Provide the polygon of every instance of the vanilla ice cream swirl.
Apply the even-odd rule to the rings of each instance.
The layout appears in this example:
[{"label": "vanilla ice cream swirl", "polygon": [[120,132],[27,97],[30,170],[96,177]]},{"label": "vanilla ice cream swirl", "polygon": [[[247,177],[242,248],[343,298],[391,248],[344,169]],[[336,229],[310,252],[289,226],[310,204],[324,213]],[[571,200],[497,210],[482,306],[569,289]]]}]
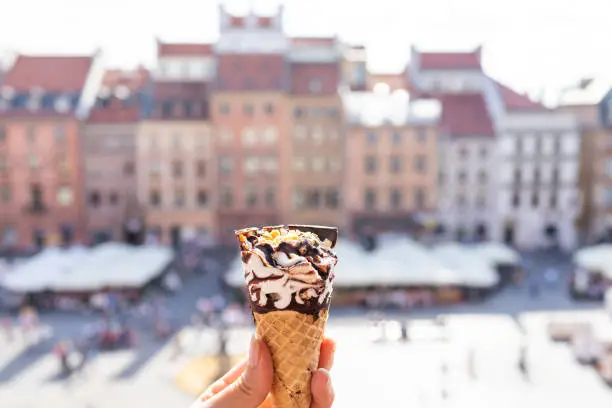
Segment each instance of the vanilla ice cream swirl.
[{"label": "vanilla ice cream swirl", "polygon": [[263,312],[274,310],[293,310],[308,313],[315,313],[328,306],[332,291],[333,269],[338,259],[331,249],[332,243],[327,239],[322,241],[316,233],[283,227],[268,227],[263,229],[249,229],[236,232],[240,241],[245,279],[251,304],[256,311]]}]

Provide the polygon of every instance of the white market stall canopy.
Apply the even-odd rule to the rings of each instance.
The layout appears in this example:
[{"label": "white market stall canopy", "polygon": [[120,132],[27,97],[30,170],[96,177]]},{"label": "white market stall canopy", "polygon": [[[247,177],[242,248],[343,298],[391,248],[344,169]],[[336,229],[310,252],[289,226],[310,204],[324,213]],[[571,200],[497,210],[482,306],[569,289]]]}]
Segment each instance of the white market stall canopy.
[{"label": "white market stall canopy", "polygon": [[584,248],[579,250],[574,253],[573,260],[577,267],[590,271],[600,272],[608,278],[612,280],[612,245],[608,244],[603,244]]},{"label": "white market stall canopy", "polygon": [[[339,288],[353,288],[375,286],[456,286],[490,287],[496,285],[499,278],[491,264],[470,248],[461,246],[463,256],[456,262],[441,258],[437,253],[414,241],[403,237],[380,242],[378,250],[366,252],[360,245],[348,240],[340,240],[335,248],[339,261],[335,271],[334,285]],[[242,288],[245,284],[240,257],[236,257],[230,267],[226,280],[229,285]]]},{"label": "white market stall canopy", "polygon": [[514,249],[501,243],[493,242],[487,242],[474,245],[473,248],[479,255],[489,260],[495,265],[521,265],[521,255]]},{"label": "white market stall canopy", "polygon": [[492,287],[499,283],[499,277],[489,258],[483,256],[472,248],[462,245],[454,243],[439,244],[431,251],[437,259],[449,268],[456,271],[461,280],[461,285],[472,287]]},{"label": "white market stall canopy", "polygon": [[143,286],[163,272],[173,259],[173,254],[170,249],[157,246],[134,247],[123,244],[113,243],[107,243],[92,249],[78,248],[63,249],[55,248],[46,249],[17,267],[5,276],[0,285],[10,291],[20,293],[31,293],[47,291],[67,292],[94,291],[106,288],[138,288]]}]

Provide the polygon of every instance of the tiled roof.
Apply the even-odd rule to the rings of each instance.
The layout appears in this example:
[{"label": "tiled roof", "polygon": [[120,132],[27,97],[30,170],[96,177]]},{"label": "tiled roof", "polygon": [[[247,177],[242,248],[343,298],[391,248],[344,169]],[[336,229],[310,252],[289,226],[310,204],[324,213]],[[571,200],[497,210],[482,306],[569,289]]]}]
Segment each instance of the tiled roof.
[{"label": "tiled roof", "polygon": [[19,55],[11,69],[6,74],[3,81],[3,85],[11,87],[17,92],[28,92],[34,88],[40,88],[47,92],[58,92],[62,93],[75,92],[81,92],[84,86],[93,62],[93,57],[89,56],[33,56]]},{"label": "tiled roof", "polygon": [[424,52],[420,53],[420,69],[430,70],[463,69],[481,69],[480,57],[479,56],[479,51],[473,51],[475,52],[463,53],[436,53]]},{"label": "tiled roof", "polygon": [[442,114],[441,127],[453,137],[472,136],[494,136],[494,128],[488,112],[484,98],[481,94],[446,94],[439,97],[442,102]]},{"label": "tiled roof", "polygon": [[500,92],[503,101],[507,110],[511,111],[528,110],[548,110],[545,106],[538,102],[531,100],[528,96],[520,94],[508,87],[496,81],[494,81],[498,88]]},{"label": "tiled roof", "polygon": [[175,56],[182,57],[186,56],[201,57],[209,56],[213,54],[213,48],[212,44],[202,43],[163,43],[158,41],[158,57]]}]

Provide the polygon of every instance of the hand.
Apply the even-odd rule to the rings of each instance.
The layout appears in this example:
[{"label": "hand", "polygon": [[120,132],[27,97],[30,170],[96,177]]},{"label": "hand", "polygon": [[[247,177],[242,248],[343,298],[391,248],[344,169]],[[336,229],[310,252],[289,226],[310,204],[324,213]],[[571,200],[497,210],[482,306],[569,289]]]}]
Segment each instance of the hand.
[{"label": "hand", "polygon": [[[273,368],[271,355],[264,342],[253,337],[250,345],[249,356],[230,370],[220,379],[211,385],[194,403],[191,408],[274,408],[270,394],[273,378]],[[318,368],[313,374],[311,382],[312,400],[311,408],[330,408],[334,400],[334,393],[329,372],[333,364],[335,348],[335,341],[325,338],[322,343]]]}]

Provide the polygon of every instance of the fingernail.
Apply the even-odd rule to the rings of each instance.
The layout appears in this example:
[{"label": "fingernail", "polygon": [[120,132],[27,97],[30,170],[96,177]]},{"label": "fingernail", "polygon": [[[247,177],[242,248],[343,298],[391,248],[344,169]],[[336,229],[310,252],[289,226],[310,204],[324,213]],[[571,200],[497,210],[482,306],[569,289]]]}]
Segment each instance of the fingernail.
[{"label": "fingernail", "polygon": [[251,339],[250,345],[249,356],[249,360],[248,365],[252,368],[256,368],[259,362],[259,358],[260,348],[259,344],[255,336],[253,335]]}]

